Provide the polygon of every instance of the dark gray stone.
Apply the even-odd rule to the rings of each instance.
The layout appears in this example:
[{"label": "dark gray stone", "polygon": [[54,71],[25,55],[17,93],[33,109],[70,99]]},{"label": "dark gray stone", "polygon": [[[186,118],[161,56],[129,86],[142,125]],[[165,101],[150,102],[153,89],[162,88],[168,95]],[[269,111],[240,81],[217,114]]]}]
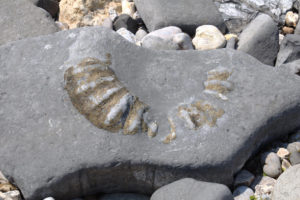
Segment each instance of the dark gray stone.
[{"label": "dark gray stone", "polygon": [[238,187],[239,186],[250,186],[253,181],[255,177],[252,173],[246,170],[241,170],[236,176],[234,180],[234,188]]},{"label": "dark gray stone", "polygon": [[264,14],[260,14],[244,29],[239,37],[238,47],[237,49],[245,52],[253,56],[265,64],[274,66],[276,58],[279,48],[279,34],[277,25],[270,16]]},{"label": "dark gray stone", "polygon": [[144,39],[142,41],[142,47],[149,48],[149,49],[162,50],[178,50],[180,49],[179,45],[173,42],[174,41],[163,40],[162,38],[149,35],[149,36],[144,37]]},{"label": "dark gray stone", "polygon": [[[266,66],[243,52],[226,49],[206,51],[156,51],[142,48],[128,42],[115,32],[101,27],[87,27],[55,33],[51,35],[27,39],[0,46],[0,169],[8,178],[12,178],[21,190],[26,200],[40,199],[50,196],[62,200],[99,193],[131,192],[150,194],[158,188],[185,177],[190,177],[203,181],[223,183],[228,185],[232,184],[234,174],[240,170],[248,159],[262,145],[289,133],[299,127],[300,115],[300,78],[283,70]],[[151,139],[141,133],[132,136],[109,132],[92,125],[72,104],[68,94],[64,88],[64,73],[69,67],[79,63],[82,58],[93,57],[105,61],[107,53],[111,54],[112,62],[111,67],[119,79],[131,93],[150,106],[150,113],[159,125],[157,136]],[[214,123],[193,129],[187,127],[188,123],[177,116],[178,106],[200,100],[207,101],[213,108],[223,109],[224,113]],[[226,69],[233,72],[225,85],[234,86],[228,89],[227,102],[205,92],[204,83],[207,79],[207,72],[216,68],[221,72]],[[167,144],[162,143],[168,134],[172,132],[168,117],[174,120],[176,139]],[[224,99],[224,95],[217,94]]]},{"label": "dark gray stone", "polygon": [[54,21],[51,17],[46,11],[42,9],[37,7],[30,2],[26,0],[1,0],[0,3],[0,45],[8,42],[25,38],[29,37],[33,37],[41,35],[45,35],[59,31],[59,28],[55,25]]},{"label": "dark gray stone", "polygon": [[197,181],[191,178],[185,178],[172,183],[168,185],[162,187],[156,191],[154,193],[151,197],[151,200],[197,200],[201,199],[210,200],[233,200],[232,194],[231,193],[227,186],[221,184],[198,181]]},{"label": "dark gray stone", "polygon": [[197,27],[201,25],[206,25],[208,24],[217,26],[223,33],[226,31],[226,26],[223,19],[221,15],[214,4],[211,0],[184,0],[186,1],[178,0],[150,0],[134,0],[137,8],[149,31],[151,32],[154,30],[162,28],[168,26],[176,26],[180,27],[183,31],[193,36]]},{"label": "dark gray stone", "polygon": [[237,39],[233,37],[231,38],[228,40],[227,39],[226,48],[232,49],[236,49],[236,45],[237,41],[236,43]]},{"label": "dark gray stone", "polygon": [[300,35],[290,34],[289,34],[285,36],[280,46],[280,50],[277,57],[276,66],[280,66],[280,65],[284,64],[300,59]]},{"label": "dark gray stone", "polygon": [[118,194],[109,194],[103,195],[97,200],[150,200],[150,197],[146,196],[146,195],[125,193],[120,193]]},{"label": "dark gray stone", "polygon": [[117,20],[114,20],[113,24],[114,28],[116,31],[122,28],[124,28],[128,30],[134,34],[137,32],[138,28],[138,24],[136,20],[135,20],[130,16],[126,14],[122,14],[115,19]]},{"label": "dark gray stone", "polygon": [[41,8],[42,8],[48,12],[53,18],[57,18],[59,11],[59,0],[34,0],[36,1],[35,4],[36,5]]},{"label": "dark gray stone", "polygon": [[300,165],[295,165],[288,169],[277,179],[272,196],[272,200],[299,200],[300,198],[300,192],[299,188],[300,182]]},{"label": "dark gray stone", "polygon": [[295,165],[300,164],[300,142],[294,142],[290,144],[289,144],[287,148],[290,153],[289,158],[290,161],[292,165]]}]

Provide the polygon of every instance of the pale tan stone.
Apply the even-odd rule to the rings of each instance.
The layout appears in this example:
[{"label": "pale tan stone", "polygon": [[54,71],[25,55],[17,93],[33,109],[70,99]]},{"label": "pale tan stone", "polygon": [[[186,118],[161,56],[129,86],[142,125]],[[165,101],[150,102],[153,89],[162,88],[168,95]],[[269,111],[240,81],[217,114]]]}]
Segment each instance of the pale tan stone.
[{"label": "pale tan stone", "polygon": [[283,171],[286,171],[289,167],[290,169],[291,165],[290,163],[287,159],[283,159],[282,164],[281,166]]},{"label": "pale tan stone", "polygon": [[92,26],[101,25],[104,20],[109,16],[109,9],[115,9],[119,15],[122,11],[121,0],[84,0],[86,1],[78,0],[61,0],[59,5],[60,7],[59,21],[68,24],[69,28],[71,29],[79,27],[88,26]]},{"label": "pale tan stone", "polygon": [[196,34],[193,40],[192,41],[194,45],[197,50],[207,50],[221,48],[225,46],[226,42],[226,40],[222,33],[218,30],[218,28],[212,25],[202,25],[204,26],[199,26],[196,30]]},{"label": "pale tan stone", "polygon": [[288,150],[284,148],[279,148],[277,152],[277,155],[282,159],[288,158],[289,154],[290,154]]},{"label": "pale tan stone", "polygon": [[224,36],[227,41],[231,39],[231,38],[235,38],[236,42],[238,40],[238,36],[236,34],[232,34],[231,33],[224,35]]},{"label": "pale tan stone", "polygon": [[294,13],[291,11],[287,12],[287,13],[285,17],[285,24],[290,27],[294,27],[295,28],[297,24],[299,16],[297,15],[299,14]]},{"label": "pale tan stone", "polygon": [[283,34],[293,34],[294,32],[294,28],[290,27],[284,26],[282,30],[283,32]]},{"label": "pale tan stone", "polygon": [[136,11],[134,2],[130,2],[129,0],[122,0],[122,14],[127,14],[131,16],[132,18],[135,12]]}]

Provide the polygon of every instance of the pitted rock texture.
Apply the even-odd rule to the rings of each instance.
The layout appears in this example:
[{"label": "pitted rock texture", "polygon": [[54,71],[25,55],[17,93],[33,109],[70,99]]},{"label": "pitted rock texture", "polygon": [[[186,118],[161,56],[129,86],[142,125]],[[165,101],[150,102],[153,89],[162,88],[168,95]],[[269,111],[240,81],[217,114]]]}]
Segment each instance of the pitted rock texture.
[{"label": "pitted rock texture", "polygon": [[121,0],[88,0],[84,1],[80,0],[61,0],[59,4],[60,9],[59,16],[59,21],[60,21],[69,25],[70,29],[75,28],[86,26],[90,26],[101,25],[106,18],[109,17],[110,8],[114,9],[120,14],[122,10]]},{"label": "pitted rock texture", "polygon": [[176,26],[181,28],[185,32],[192,36],[195,34],[196,28],[202,25],[214,25],[218,27],[223,34],[226,30],[226,26],[222,17],[217,8],[211,0],[184,0],[186,1],[178,0],[150,0],[134,0],[134,1],[139,12],[149,31],[151,32],[158,29],[169,26]]},{"label": "pitted rock texture", "polygon": [[[233,175],[240,170],[250,156],[264,143],[286,134],[299,127],[300,115],[300,81],[299,77],[278,68],[273,68],[262,64],[252,57],[242,52],[226,49],[206,51],[155,51],[136,46],[109,29],[93,27],[85,27],[42,37],[28,39],[0,46],[0,131],[0,169],[8,178],[12,177],[27,200],[41,199],[51,196],[57,199],[70,199],[95,193],[133,192],[150,194],[159,187],[184,177],[192,177],[198,180],[221,183],[229,185],[233,182]],[[64,73],[69,67],[77,65],[84,58],[91,57],[105,62],[107,53],[111,55],[111,68],[120,82],[135,96],[150,107],[148,115],[157,121],[159,128],[156,137],[151,139],[141,134],[123,135],[121,130],[115,134],[98,128],[77,111],[64,87]],[[182,120],[174,115],[172,110],[182,104],[188,104],[202,99],[219,109],[224,109],[224,114],[216,121],[216,125],[212,127],[206,125],[194,130],[187,128]],[[226,94],[227,102],[204,92],[205,87],[203,82],[207,80],[207,72],[222,66],[233,71],[230,77],[235,89]],[[168,144],[163,142],[172,129],[171,124],[167,120],[172,117],[177,137]]]}]

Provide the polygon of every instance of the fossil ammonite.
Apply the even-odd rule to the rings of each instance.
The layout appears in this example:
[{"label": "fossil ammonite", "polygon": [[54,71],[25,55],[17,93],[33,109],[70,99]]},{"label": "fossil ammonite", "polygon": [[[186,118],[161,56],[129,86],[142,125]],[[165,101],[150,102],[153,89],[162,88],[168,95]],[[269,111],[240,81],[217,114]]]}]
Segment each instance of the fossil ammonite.
[{"label": "fossil ammonite", "polygon": [[65,73],[65,81],[66,85],[65,87],[73,104],[81,114],[82,114],[92,123],[99,128],[101,128],[112,132],[116,132],[123,128],[123,134],[134,134],[140,132],[147,132],[150,137],[155,136],[158,128],[156,122],[155,122],[146,118],[148,109],[149,111],[149,106],[139,100],[139,98],[131,94],[118,79],[112,69],[108,68],[111,64],[111,55],[107,53],[107,57],[106,61],[102,61],[95,58],[85,58],[76,67],[70,67]]}]

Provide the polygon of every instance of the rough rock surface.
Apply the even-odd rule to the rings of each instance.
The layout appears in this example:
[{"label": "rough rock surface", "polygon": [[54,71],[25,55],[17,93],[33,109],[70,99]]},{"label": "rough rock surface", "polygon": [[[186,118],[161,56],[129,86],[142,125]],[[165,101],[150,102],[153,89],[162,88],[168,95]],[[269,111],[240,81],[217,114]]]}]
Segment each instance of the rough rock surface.
[{"label": "rough rock surface", "polygon": [[59,21],[68,24],[71,29],[86,26],[90,26],[101,25],[106,18],[109,17],[109,13],[111,8],[117,11],[117,13],[121,13],[122,9],[120,0],[89,0],[85,1],[79,0],[61,0],[59,4],[60,9],[59,16]]},{"label": "rough rock surface", "polygon": [[287,170],[278,178],[273,191],[272,200],[296,200],[300,199],[300,192],[299,188],[300,182],[300,164],[299,164],[292,167]]},{"label": "rough rock surface", "polygon": [[280,46],[280,50],[278,54],[276,62],[276,66],[280,66],[280,65],[284,64],[300,59],[300,35],[292,34],[290,34],[285,36]]},{"label": "rough rock surface", "polygon": [[155,191],[151,197],[151,200],[197,200],[201,199],[210,200],[233,200],[232,194],[231,193],[229,189],[225,185],[213,183],[198,181],[195,180],[191,178],[185,178],[172,183],[165,186]]},{"label": "rough rock surface", "polygon": [[0,45],[8,42],[25,38],[29,37],[33,37],[41,35],[45,35],[59,31],[59,28],[55,25],[54,21],[48,13],[44,10],[35,6],[35,5],[30,2],[26,0],[18,0],[14,1],[8,0],[1,0],[0,3]]},{"label": "rough rock surface", "polygon": [[279,48],[279,39],[278,34],[279,36],[277,25],[269,15],[262,14],[258,16],[244,29],[239,38],[238,46],[238,50],[243,51],[253,56],[262,62],[269,65],[274,65],[275,61]]},{"label": "rough rock surface", "polygon": [[280,65],[279,67],[280,67],[294,74],[300,75],[300,59],[296,60],[295,60],[291,62],[289,62],[285,64]]},{"label": "rough rock surface", "polygon": [[195,35],[195,31],[198,26],[208,24],[217,26],[222,32],[225,32],[226,26],[223,19],[221,15],[214,4],[211,0],[172,0],[174,1],[166,0],[134,0],[136,7],[150,32],[157,29],[168,26],[176,26],[180,27],[183,31],[191,35]]},{"label": "rough rock surface", "polygon": [[[225,49],[206,51],[155,51],[142,48],[128,42],[116,33],[106,28],[87,27],[61,32],[51,35],[14,42],[0,47],[0,143],[0,169],[8,178],[12,177],[27,200],[33,200],[51,196],[57,199],[69,199],[97,192],[134,192],[149,194],[159,187],[184,177],[192,177],[198,180],[231,184],[235,173],[239,171],[251,155],[264,143],[286,134],[299,127],[300,113],[300,78],[283,70],[263,65],[252,57],[241,52]],[[113,133],[97,128],[75,109],[64,87],[64,73],[69,67],[79,63],[84,57],[94,57],[104,61],[109,53],[111,58],[111,68],[129,91],[150,107],[149,114],[157,121],[158,129],[157,136],[151,139],[145,134],[127,135]],[[188,111],[189,107],[209,117],[191,123],[188,118],[193,116]]]}]

